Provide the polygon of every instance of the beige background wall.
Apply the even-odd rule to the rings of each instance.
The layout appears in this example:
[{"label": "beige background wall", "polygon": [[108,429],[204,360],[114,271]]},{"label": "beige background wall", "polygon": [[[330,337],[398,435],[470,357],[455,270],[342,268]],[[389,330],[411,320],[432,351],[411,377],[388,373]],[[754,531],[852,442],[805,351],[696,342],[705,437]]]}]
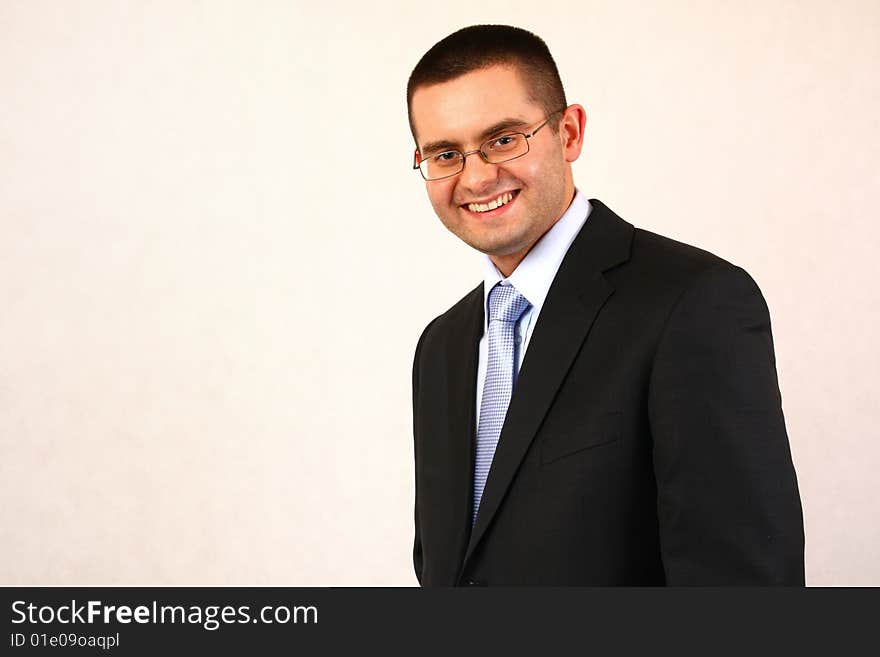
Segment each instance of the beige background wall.
[{"label": "beige background wall", "polygon": [[403,96],[407,75],[422,51],[456,28],[477,22],[509,22],[537,31],[553,50],[570,98],[588,110],[587,147],[575,170],[578,186],[637,225],[709,249],[749,270],[760,284],[771,308],[784,406],[805,509],[809,584],[880,584],[878,331],[877,258],[880,242],[880,3],[865,2],[636,2],[569,0],[551,3],[453,0],[435,3],[193,2],[43,2],[2,0],[0,12],[0,584],[195,584],[406,585],[416,583],[411,568],[412,459],[409,387],[412,351],[422,327],[480,280],[480,260],[434,218],[412,163]]}]

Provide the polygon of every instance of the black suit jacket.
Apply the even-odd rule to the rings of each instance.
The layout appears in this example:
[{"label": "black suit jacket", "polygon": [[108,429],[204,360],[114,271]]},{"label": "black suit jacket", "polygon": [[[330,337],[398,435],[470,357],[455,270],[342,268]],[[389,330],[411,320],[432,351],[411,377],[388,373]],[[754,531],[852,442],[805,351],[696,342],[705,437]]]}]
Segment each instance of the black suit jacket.
[{"label": "black suit jacket", "polygon": [[634,227],[593,198],[593,211],[567,253],[549,291],[520,370],[473,529],[471,523],[475,438],[475,392],[478,350],[484,314],[482,283],[425,328],[416,348],[413,371],[413,396],[416,481],[414,567],[421,585],[656,585],[804,584],[803,523],[798,489],[782,414],[768,309],[758,287],[745,271],[709,253]]}]

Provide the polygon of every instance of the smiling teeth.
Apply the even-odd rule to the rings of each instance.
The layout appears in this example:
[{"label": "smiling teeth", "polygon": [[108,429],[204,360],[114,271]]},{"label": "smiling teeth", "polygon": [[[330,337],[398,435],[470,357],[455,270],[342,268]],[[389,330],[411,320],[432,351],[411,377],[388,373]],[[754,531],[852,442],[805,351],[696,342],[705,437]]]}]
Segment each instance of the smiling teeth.
[{"label": "smiling teeth", "polygon": [[473,212],[484,212],[495,209],[509,202],[513,199],[513,193],[506,193],[501,195],[496,199],[491,201],[487,204],[478,204],[472,203],[467,206],[468,209]]}]

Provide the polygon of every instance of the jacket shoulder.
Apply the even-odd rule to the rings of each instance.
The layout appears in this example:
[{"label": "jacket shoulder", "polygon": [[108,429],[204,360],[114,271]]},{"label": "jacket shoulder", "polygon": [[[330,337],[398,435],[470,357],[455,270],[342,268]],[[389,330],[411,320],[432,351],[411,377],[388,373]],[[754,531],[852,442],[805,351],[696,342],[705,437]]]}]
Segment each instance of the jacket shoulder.
[{"label": "jacket shoulder", "polygon": [[459,326],[469,318],[474,312],[482,307],[483,289],[483,283],[481,282],[448,309],[433,319],[424,329],[419,340],[417,351],[419,350],[423,342],[430,341],[433,337],[444,333],[451,328]]},{"label": "jacket shoulder", "polygon": [[638,268],[645,270],[656,276],[668,277],[672,280],[687,281],[711,269],[736,266],[726,260],[706,250],[639,228],[634,229],[631,257],[632,264]]},{"label": "jacket shoulder", "polygon": [[620,292],[646,312],[652,308],[662,316],[666,316],[685,296],[696,301],[707,298],[720,298],[746,290],[760,294],[757,284],[744,269],[706,250],[636,227],[634,231],[630,258],[625,264],[605,273]]}]

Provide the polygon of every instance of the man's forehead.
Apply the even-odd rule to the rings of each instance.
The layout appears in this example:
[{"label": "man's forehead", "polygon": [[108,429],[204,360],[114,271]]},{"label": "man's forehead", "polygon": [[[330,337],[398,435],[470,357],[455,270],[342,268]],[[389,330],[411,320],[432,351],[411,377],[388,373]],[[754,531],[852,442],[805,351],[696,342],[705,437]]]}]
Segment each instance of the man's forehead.
[{"label": "man's forehead", "polygon": [[416,89],[413,95],[411,106],[412,117],[418,143],[422,148],[427,143],[471,141],[485,135],[495,128],[500,129],[525,125],[535,120],[535,110],[541,106],[530,98],[519,74],[513,68],[497,66],[472,72],[446,82],[422,86]]}]

